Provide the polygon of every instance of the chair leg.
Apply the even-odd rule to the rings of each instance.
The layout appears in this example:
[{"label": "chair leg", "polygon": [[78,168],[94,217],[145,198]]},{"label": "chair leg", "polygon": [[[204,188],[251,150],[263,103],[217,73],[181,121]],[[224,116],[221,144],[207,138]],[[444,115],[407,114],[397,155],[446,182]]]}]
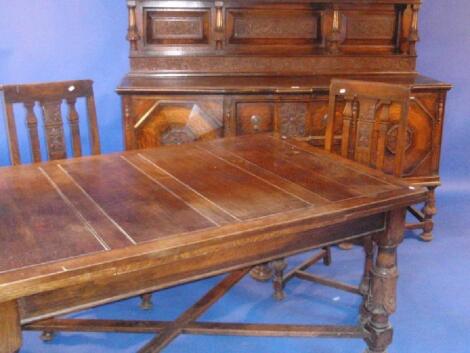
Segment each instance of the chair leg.
[{"label": "chair leg", "polygon": [[325,254],[323,258],[323,262],[325,266],[330,266],[332,262],[331,248],[330,247],[326,247],[322,249],[325,251]]},{"label": "chair leg", "polygon": [[433,240],[433,236],[432,232],[434,227],[433,216],[435,216],[437,212],[436,206],[435,191],[436,187],[428,187],[427,199],[424,206],[423,211],[424,217],[423,224],[424,222],[423,228],[423,232],[420,236],[421,240],[429,242]]},{"label": "chair leg", "polygon": [[272,264],[274,271],[273,283],[274,291],[274,295],[277,300],[283,300],[285,297],[284,290],[284,270],[286,269],[287,265],[286,261],[284,259],[280,259],[272,262]]},{"label": "chair leg", "polygon": [[55,335],[55,332],[51,330],[47,330],[43,331],[40,337],[40,339],[44,342],[48,342],[52,341]]},{"label": "chair leg", "polygon": [[149,310],[153,307],[152,298],[152,294],[150,293],[145,294],[141,295],[141,299],[140,308],[144,310]]}]

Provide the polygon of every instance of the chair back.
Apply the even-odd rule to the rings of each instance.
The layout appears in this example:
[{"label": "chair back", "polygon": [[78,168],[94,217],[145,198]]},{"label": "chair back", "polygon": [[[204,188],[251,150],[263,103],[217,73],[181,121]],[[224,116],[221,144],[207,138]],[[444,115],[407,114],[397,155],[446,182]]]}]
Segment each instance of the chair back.
[{"label": "chair back", "polygon": [[38,104],[42,112],[42,120],[44,128],[44,139],[46,147],[48,160],[62,159],[67,158],[67,147],[64,132],[64,125],[62,115],[62,104],[67,104],[67,119],[71,136],[70,140],[73,157],[82,156],[82,147],[80,135],[79,116],[76,107],[77,98],[84,98],[86,102],[86,108],[91,154],[100,154],[100,146],[93,90],[93,82],[89,80],[77,80],[72,81],[44,83],[36,84],[6,85],[0,86],[0,95],[4,105],[11,164],[16,165],[21,164],[21,159],[16,126],[17,121],[14,111],[14,104],[22,104],[26,110],[25,119],[29,137],[32,159],[33,163],[42,161],[38,128],[38,119],[35,112],[35,106]]},{"label": "chair back", "polygon": [[[383,171],[388,172],[396,176],[402,176],[404,166],[404,162],[407,139],[408,117],[410,94],[410,88],[401,85],[345,80],[332,80],[330,87],[329,108],[325,139],[325,150],[332,151],[336,133],[340,134],[340,154],[344,157]],[[393,159],[393,166],[387,171],[386,159]]]}]

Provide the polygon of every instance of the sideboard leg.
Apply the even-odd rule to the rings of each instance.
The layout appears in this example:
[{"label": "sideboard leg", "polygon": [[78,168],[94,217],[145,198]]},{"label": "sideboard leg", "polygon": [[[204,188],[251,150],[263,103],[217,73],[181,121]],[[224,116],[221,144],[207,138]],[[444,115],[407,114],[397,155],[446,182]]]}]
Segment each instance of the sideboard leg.
[{"label": "sideboard leg", "polygon": [[396,287],[398,275],[396,256],[396,251],[398,244],[402,241],[404,233],[405,219],[406,209],[394,210],[388,214],[388,220],[386,232],[377,238],[378,252],[376,259],[371,272],[372,277],[368,294],[366,298],[366,310],[370,315],[364,326],[364,338],[368,346],[365,353],[387,353],[387,347],[391,344],[393,336],[393,330],[389,320],[389,316],[396,311]]},{"label": "sideboard leg", "polygon": [[273,283],[274,291],[274,295],[277,300],[282,300],[285,298],[284,289],[284,270],[286,269],[287,265],[286,261],[283,259],[278,259],[280,260],[273,261],[272,265],[274,270]]},{"label": "sideboard leg", "polygon": [[254,266],[250,272],[250,276],[254,279],[258,281],[265,282],[271,279],[272,277],[273,272],[269,265],[269,263],[265,263],[260,265]]},{"label": "sideboard leg", "polygon": [[140,308],[144,310],[148,310],[152,309],[153,305],[152,298],[152,293],[147,293],[140,296],[141,298]]},{"label": "sideboard leg", "polygon": [[20,316],[18,310],[17,302],[15,301],[0,303],[0,353],[14,353],[18,352],[21,347],[22,343],[22,336],[20,322]]},{"label": "sideboard leg", "polygon": [[433,237],[432,231],[434,227],[433,216],[435,216],[437,212],[436,206],[435,191],[436,187],[428,187],[428,192],[426,201],[423,209],[424,219],[423,232],[420,237],[424,241],[432,241]]}]

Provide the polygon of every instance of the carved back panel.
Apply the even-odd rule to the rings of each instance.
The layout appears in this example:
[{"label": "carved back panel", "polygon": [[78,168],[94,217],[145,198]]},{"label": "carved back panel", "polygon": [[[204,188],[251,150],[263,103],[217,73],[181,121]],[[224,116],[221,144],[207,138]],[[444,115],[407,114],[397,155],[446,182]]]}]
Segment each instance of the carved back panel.
[{"label": "carved back panel", "polygon": [[11,163],[15,165],[21,164],[21,158],[16,125],[17,121],[14,111],[14,104],[22,104],[26,111],[25,119],[29,137],[32,159],[33,163],[42,161],[38,123],[38,119],[35,112],[35,106],[39,104],[42,114],[42,119],[48,160],[62,159],[67,158],[67,144],[64,132],[62,109],[64,103],[67,107],[67,120],[69,125],[71,150],[74,157],[82,156],[82,147],[80,135],[79,116],[76,106],[77,99],[84,98],[86,102],[87,119],[91,152],[91,154],[100,154],[100,147],[92,80],[78,80],[72,81],[57,82],[36,84],[8,85],[0,86],[0,93],[4,104]]},{"label": "carved back panel", "polygon": [[[386,171],[386,157],[393,159],[393,167],[390,171],[397,176],[402,176],[403,172],[405,152],[409,138],[408,133],[408,119],[410,90],[407,86],[369,82],[345,80],[332,80],[330,88],[329,108],[325,140],[325,147],[328,151],[332,151],[335,132],[335,114],[339,101],[343,104],[340,154],[344,157],[381,170]],[[399,110],[397,121],[391,120],[391,110]]]},{"label": "carved back panel", "polygon": [[175,75],[307,75],[320,74],[396,72],[411,73],[415,71],[416,55],[416,43],[418,39],[418,14],[421,0],[269,0],[166,1],[150,0],[127,0],[129,15],[128,39],[130,43],[131,71],[137,75],[156,74]]}]

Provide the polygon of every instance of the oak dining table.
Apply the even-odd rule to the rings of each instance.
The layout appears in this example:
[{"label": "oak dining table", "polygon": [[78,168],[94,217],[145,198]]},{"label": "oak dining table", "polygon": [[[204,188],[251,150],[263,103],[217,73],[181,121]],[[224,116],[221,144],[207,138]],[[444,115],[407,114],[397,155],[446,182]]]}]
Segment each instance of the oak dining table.
[{"label": "oak dining table", "polygon": [[[426,200],[426,190],[312,146],[306,142],[283,138],[274,134],[258,134],[189,144],[0,168],[0,353],[20,352],[23,330],[126,332],[156,334],[138,353],[160,352],[177,336],[184,333],[253,336],[348,337],[364,338],[369,353],[384,353],[391,342],[393,331],[388,318],[395,311],[397,278],[396,251],[403,238],[406,207]],[[254,266],[305,251],[366,237],[372,238],[377,248],[370,267],[365,269],[366,290],[358,324],[350,326],[219,323],[197,321],[199,317]],[[193,306],[174,321],[85,320],[61,318],[65,314],[223,273],[228,275]]]}]

